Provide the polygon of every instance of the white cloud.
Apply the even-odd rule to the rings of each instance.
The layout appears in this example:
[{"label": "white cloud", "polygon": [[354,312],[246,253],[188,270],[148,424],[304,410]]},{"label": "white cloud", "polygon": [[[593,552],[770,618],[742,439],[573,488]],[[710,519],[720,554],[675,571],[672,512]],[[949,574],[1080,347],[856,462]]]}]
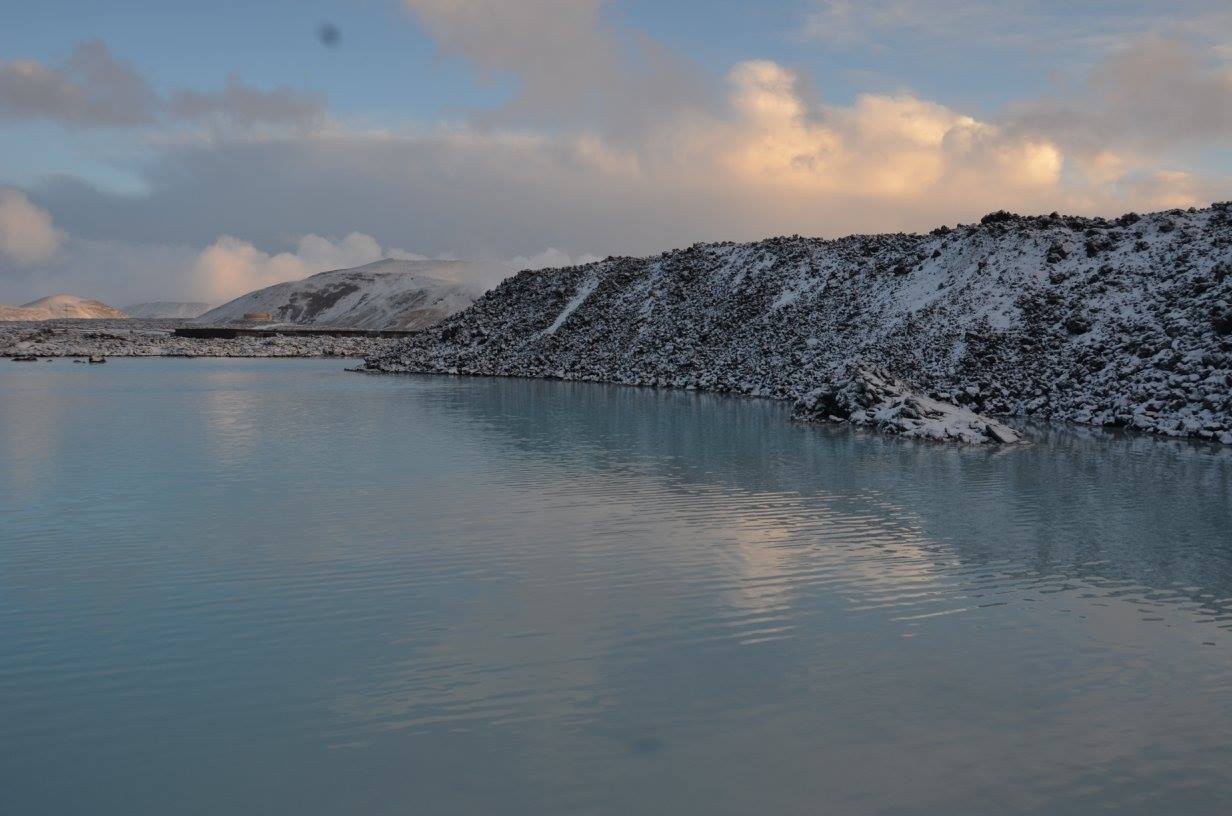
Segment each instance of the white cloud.
[{"label": "white cloud", "polygon": [[61,237],[54,225],[50,213],[31,203],[22,191],[11,188],[0,188],[0,252],[18,264],[26,266],[45,261],[52,257],[60,246]]},{"label": "white cloud", "polygon": [[[211,302],[221,302],[256,289],[287,281],[298,280],[318,272],[356,267],[385,258],[412,260],[430,260],[423,255],[394,248],[383,248],[371,235],[353,232],[337,242],[312,233],[301,237],[294,252],[266,253],[249,242],[230,236],[222,236],[200,254],[193,264],[190,277],[197,296]],[[469,261],[451,272],[442,271],[434,274],[487,288],[515,271],[574,265],[599,260],[597,256],[584,253],[573,257],[559,248],[550,247],[531,256],[520,256],[509,259],[477,259]],[[437,260],[456,260],[451,257],[438,257]]]},{"label": "white cloud", "polygon": [[[567,264],[602,254],[644,254],[703,240],[742,240],[793,232],[817,235],[926,229],[1004,208],[1025,212],[1060,210],[1107,214],[1230,197],[1232,179],[1184,164],[1205,148],[1232,144],[1227,53],[1159,40],[1122,44],[1066,92],[998,113],[982,113],[908,91],[864,94],[843,105],[816,100],[801,90],[805,79],[775,60],[748,60],[735,64],[704,104],[680,92],[678,63],[638,63],[597,0],[532,0],[524,5],[482,0],[405,0],[444,51],[465,56],[481,70],[518,78],[516,97],[489,121],[362,131],[334,121],[327,127],[259,134],[240,128],[205,139],[162,140],[141,170],[147,195],[114,195],[60,179],[38,191],[68,232],[91,237],[100,257],[126,257],[138,269],[136,245],[160,246],[161,273],[131,273],[148,287],[137,299],[225,298],[258,286],[387,256],[488,258],[485,284],[511,269]],[[877,32],[939,25],[971,4],[955,0],[934,7],[939,18],[928,21],[924,3],[829,4],[863,20],[878,9]],[[51,265],[67,279],[121,266],[85,260],[85,239],[73,239]],[[649,95],[645,109],[618,128],[610,123],[638,107],[638,89],[661,84],[669,91]],[[213,97],[198,105],[208,119],[217,114]],[[306,235],[285,252],[273,251],[294,235]],[[978,4],[984,15],[996,15],[998,6]],[[415,252],[380,245],[373,235]],[[359,228],[343,239],[323,238]],[[159,275],[167,288],[155,296]]]},{"label": "white cloud", "polygon": [[693,155],[693,175],[719,178],[751,192],[778,192],[782,206],[796,207],[805,202],[845,201],[860,208],[877,201],[927,208],[938,214],[969,195],[973,186],[993,187],[1002,199],[1032,195],[1041,190],[1057,190],[1063,158],[1059,149],[1044,137],[1011,133],[946,106],[908,94],[859,96],[851,105],[821,105],[812,110],[798,91],[798,76],[775,62],[759,60],[737,64],[729,73],[731,116],[721,120],[697,120],[678,134],[675,145]]},{"label": "white cloud", "polygon": [[665,113],[671,114],[683,107],[706,107],[708,86],[682,57],[647,37],[624,32],[603,13],[609,0],[404,0],[405,7],[446,53],[459,55],[470,61],[485,77],[515,76],[517,84],[510,102],[480,118],[487,124],[532,123],[537,126],[565,123],[597,129],[612,135],[630,136]]},{"label": "white cloud", "polygon": [[338,242],[312,233],[301,237],[294,252],[266,253],[248,242],[228,235],[221,236],[196,259],[191,272],[192,286],[200,298],[212,302],[222,302],[256,289],[287,281],[298,280],[318,272],[360,266],[389,256],[372,236],[353,232]]},{"label": "white cloud", "polygon": [[[0,267],[0,301],[28,301],[54,291],[66,291],[118,304],[147,300],[198,300],[217,304],[259,288],[304,278],[319,272],[357,267],[386,258],[425,261],[453,261],[458,259],[448,252],[432,258],[396,247],[383,247],[373,236],[355,231],[338,240],[311,233],[301,236],[290,251],[267,252],[247,240],[224,234],[202,249],[161,244],[140,244],[79,238],[55,229],[49,213],[31,204],[22,191],[0,188],[0,253],[23,263],[22,269]],[[553,246],[532,255],[509,258],[482,258],[432,270],[432,275],[486,289],[518,270],[580,264],[599,259],[587,253],[572,255]]]},{"label": "white cloud", "polygon": [[[375,133],[346,131],[181,145],[165,148],[144,196],[113,196],[79,185],[56,184],[39,192],[66,229],[134,242],[168,240],[195,246],[214,245],[220,235],[242,236],[244,246],[223,240],[199,266],[215,297],[246,287],[387,255],[505,259],[520,267],[570,262],[579,256],[543,248],[580,248],[597,255],[644,254],[703,240],[745,240],[783,232],[819,235],[927,229],[1004,208],[1023,212],[1074,211],[1112,215],[1182,198],[1163,189],[1177,190],[1184,167],[1170,167],[1155,154],[1114,147],[1090,156],[1052,130],[990,120],[908,93],[862,95],[848,105],[808,104],[793,73],[775,62],[740,63],[730,74],[728,106],[716,112],[667,117],[630,146],[593,133],[540,134],[466,127]],[[340,226],[387,237],[389,243],[309,238],[288,252],[274,252],[288,234],[336,235]],[[1190,171],[1184,196],[1228,197],[1231,180],[1212,177],[1196,185]]]},{"label": "white cloud", "polygon": [[571,255],[564,251],[554,247],[549,247],[543,251],[530,256],[517,256],[504,262],[505,266],[511,270],[518,271],[526,269],[534,270],[538,269],[564,267],[589,263],[600,260],[600,257],[589,253],[581,253],[577,255]]}]

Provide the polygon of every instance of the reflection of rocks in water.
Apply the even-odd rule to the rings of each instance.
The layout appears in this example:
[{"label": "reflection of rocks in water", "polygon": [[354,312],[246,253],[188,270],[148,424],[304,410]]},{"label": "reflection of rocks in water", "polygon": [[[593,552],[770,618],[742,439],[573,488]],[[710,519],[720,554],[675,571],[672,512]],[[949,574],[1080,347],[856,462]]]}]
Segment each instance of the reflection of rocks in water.
[{"label": "reflection of rocks in water", "polygon": [[1176,589],[1208,611],[1232,612],[1232,565],[1225,547],[1232,525],[1232,450],[1199,443],[1069,426],[1029,425],[1034,445],[1005,448],[946,447],[825,426],[801,426],[785,422],[788,407],[779,403],[667,390],[533,380],[468,378],[450,381],[449,407],[474,419],[526,455],[575,458],[597,468],[655,478],[666,489],[690,493],[708,487],[796,497],[797,511],[822,499],[831,512],[871,515],[922,547],[939,546],[967,561],[1098,582],[1126,582],[1152,590]]}]

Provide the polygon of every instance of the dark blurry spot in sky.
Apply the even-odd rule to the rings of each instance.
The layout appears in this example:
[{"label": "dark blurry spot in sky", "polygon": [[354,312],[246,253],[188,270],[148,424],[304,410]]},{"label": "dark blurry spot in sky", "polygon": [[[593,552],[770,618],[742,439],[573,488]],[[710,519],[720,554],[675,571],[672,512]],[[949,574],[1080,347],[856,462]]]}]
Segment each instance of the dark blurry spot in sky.
[{"label": "dark blurry spot in sky", "polygon": [[322,23],[318,28],[317,35],[321,43],[328,47],[335,47],[340,44],[341,34],[339,29],[331,23]]}]

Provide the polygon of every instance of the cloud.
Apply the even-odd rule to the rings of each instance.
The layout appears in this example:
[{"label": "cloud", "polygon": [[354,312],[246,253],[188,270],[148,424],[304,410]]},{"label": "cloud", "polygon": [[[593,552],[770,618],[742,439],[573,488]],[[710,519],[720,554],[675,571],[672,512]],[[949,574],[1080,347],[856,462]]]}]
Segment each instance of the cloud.
[{"label": "cloud", "polygon": [[1232,146],[1232,62],[1218,51],[1196,49],[1185,41],[1149,37],[1127,44],[1094,67],[1084,82],[1066,92],[1012,106],[1007,117],[1010,128],[1047,135],[1084,156],[1097,156],[1110,150],[1153,151],[1200,146]]},{"label": "cloud", "polygon": [[252,243],[227,235],[221,236],[196,259],[191,274],[195,291],[204,299],[211,302],[222,302],[250,291],[286,281],[298,280],[318,272],[359,266],[390,256],[372,236],[354,231],[337,242],[313,233],[300,237],[295,252],[283,252],[272,255],[258,249]]},{"label": "cloud", "polygon": [[319,121],[324,114],[325,101],[318,95],[283,87],[266,92],[246,85],[237,77],[232,76],[220,91],[176,90],[167,99],[160,96],[130,62],[116,58],[102,41],[92,40],[78,44],[65,62],[51,67],[29,60],[0,61],[0,120],[47,120],[72,128],[141,126],[163,121],[211,120],[249,128],[257,124],[305,126]]},{"label": "cloud", "polygon": [[560,249],[553,247],[549,247],[543,251],[530,256],[518,256],[510,259],[503,264],[510,269],[514,270],[554,268],[579,265],[601,260],[599,256],[587,253],[572,255]]},{"label": "cloud", "polygon": [[[248,241],[229,235],[219,236],[203,249],[185,245],[100,240],[52,230],[49,213],[30,204],[18,190],[0,190],[0,250],[27,261],[21,270],[0,264],[0,290],[9,292],[1,301],[31,300],[53,291],[67,291],[118,303],[146,300],[200,300],[216,304],[259,288],[329,270],[358,266],[387,257],[407,257],[411,253],[383,248],[372,236],[355,232],[335,241],[313,233],[300,237],[290,251],[268,253]],[[43,244],[35,245],[31,236],[41,236]],[[23,243],[11,244],[16,235]]]},{"label": "cloud", "polygon": [[55,254],[60,244],[61,237],[55,227],[49,212],[32,204],[23,192],[10,188],[0,188],[0,253],[19,265],[27,266],[48,260]]},{"label": "cloud", "polygon": [[674,113],[683,107],[706,107],[709,87],[682,58],[648,38],[623,31],[603,15],[606,0],[415,0],[404,0],[404,6],[435,39],[443,53],[464,57],[488,78],[513,77],[517,85],[512,99],[498,110],[486,112],[480,119],[485,124],[533,123],[539,126],[564,123],[583,126],[622,136],[636,131],[665,113]]},{"label": "cloud", "polygon": [[1152,172],[1184,170],[1120,152],[1088,161],[1044,129],[1010,127],[909,93],[860,95],[850,105],[809,104],[793,71],[768,60],[735,65],[728,78],[727,103],[714,112],[664,118],[631,144],[584,132],[532,133],[461,126],[392,132],[336,131],[168,146],[145,174],[149,194],[123,197],[62,180],[39,188],[40,198],[68,229],[83,236],[203,246],[221,235],[238,235],[260,247],[278,246],[286,235],[364,232],[432,257],[445,254],[469,258],[530,258],[545,247],[576,247],[597,254],[641,254],[704,240],[742,240],[783,233],[837,235],[852,232],[929,228],[1004,208],[1031,212],[1066,208],[1114,214],[1160,200],[1139,182]]},{"label": "cloud", "polygon": [[119,241],[85,239],[65,234],[62,238],[58,251],[45,261],[21,268],[8,268],[0,262],[0,302],[9,303],[27,302],[51,293],[68,292],[79,296],[98,299],[117,306],[149,300],[196,300],[196,290],[189,283],[188,272],[197,253],[190,247],[155,244],[135,244]]},{"label": "cloud", "polygon": [[321,120],[324,112],[324,101],[319,95],[302,92],[286,87],[263,91],[246,86],[236,76],[230,76],[224,90],[212,92],[185,90],[174,92],[166,103],[166,110],[174,117],[184,119],[203,119],[216,118],[247,127],[260,123],[306,126]]},{"label": "cloud", "polygon": [[[356,267],[386,258],[428,261],[429,256],[383,245],[373,236],[356,231],[336,240],[312,232],[298,238],[290,250],[267,252],[250,241],[230,235],[220,235],[203,249],[163,243],[137,243],[81,237],[54,228],[49,212],[32,204],[20,190],[0,188],[0,258],[8,257],[20,263],[11,267],[0,262],[0,300],[15,302],[31,300],[54,291],[67,291],[120,304],[145,300],[198,300],[217,304],[256,289],[326,271]],[[481,258],[432,270],[434,276],[487,289],[515,271],[590,262],[599,258],[587,253],[573,255],[551,246],[533,255],[510,258]],[[457,260],[452,253],[437,255],[434,260]]]},{"label": "cloud", "polygon": [[113,57],[104,43],[97,39],[78,44],[66,61],[56,67],[47,67],[30,60],[13,60],[0,63],[0,117],[11,120],[26,119],[52,120],[73,127],[100,126],[130,126],[152,122],[160,103],[152,88],[130,63]]},{"label": "cloud", "polygon": [[[464,56],[482,70],[511,73],[521,80],[516,96],[490,119],[369,131],[331,120],[325,126],[260,133],[226,128],[216,138],[157,141],[137,171],[146,192],[120,196],[69,178],[50,179],[30,193],[72,237],[46,268],[86,279],[88,269],[121,267],[86,261],[87,248],[145,270],[135,246],[155,246],[168,294],[148,292],[131,299],[222,298],[261,285],[392,255],[489,259],[494,281],[508,268],[563,264],[597,255],[647,254],[701,240],[748,240],[785,232],[820,235],[927,229],[1004,208],[1025,212],[1072,211],[1103,214],[1209,202],[1232,195],[1232,178],[1184,163],[1204,146],[1227,145],[1232,126],[1227,109],[1228,55],[1184,41],[1142,40],[1112,50],[1075,84],[1001,112],[973,111],[909,91],[863,94],[840,104],[805,93],[806,78],[775,60],[755,59],[735,63],[704,104],[670,94],[654,97],[653,113],[610,128],[586,107],[593,101],[629,103],[639,83],[677,76],[673,67],[631,65],[632,49],[596,0],[574,3],[530,0],[523,20],[505,5],[477,0],[411,0],[409,5],[448,52]],[[219,115],[225,93],[193,97],[196,112],[213,119]],[[131,274],[153,287],[159,279],[153,271]],[[287,251],[287,236],[304,236]]]},{"label": "cloud", "polygon": [[1052,59],[1083,62],[1095,61],[1128,42],[1150,33],[1168,37],[1189,37],[1214,46],[1225,40],[1232,27],[1232,11],[1224,0],[1174,0],[1166,5],[1150,0],[1097,0],[1079,5],[1063,0],[1037,0],[1015,3],[991,3],[984,0],[815,0],[804,18],[800,35],[833,48],[883,51],[926,51],[958,46],[967,51],[979,48],[1016,49],[1035,54],[1048,53]]},{"label": "cloud", "polygon": [[1219,195],[1226,196],[1227,190],[1217,191],[1207,182],[1191,173],[1183,171],[1156,170],[1122,177],[1118,183],[1135,199],[1144,202],[1142,209],[1168,209],[1207,205]]},{"label": "cloud", "polygon": [[1001,198],[1029,198],[1040,190],[1054,190],[1061,174],[1062,155],[1046,138],[1011,133],[940,104],[908,94],[863,94],[850,105],[808,105],[798,90],[798,76],[775,62],[756,60],[737,64],[729,74],[731,117],[723,121],[698,122],[689,141],[707,147],[694,151],[703,155],[696,173],[721,175],[750,191],[777,192],[784,204],[842,202],[869,217],[873,202],[896,203],[939,213],[949,211],[978,185],[993,185]]},{"label": "cloud", "polygon": [[308,269],[297,255],[287,252],[271,256],[247,242],[231,236],[222,236],[203,252],[194,264],[193,271],[197,291],[208,301],[215,302],[225,301],[251,290],[305,277]]},{"label": "cloud", "polygon": [[[299,239],[294,250],[271,254],[260,250],[250,242],[228,235],[221,236],[195,258],[187,272],[185,287],[193,296],[209,302],[220,303],[256,289],[288,281],[298,280],[319,272],[356,267],[386,258],[413,260],[429,260],[426,256],[396,248],[383,248],[373,236],[354,231],[338,241],[315,234],[308,234]],[[575,258],[557,248],[549,248],[532,256],[509,259],[475,259],[451,269],[443,269],[432,274],[487,289],[516,270],[563,266],[598,260],[596,256],[584,254]]]}]

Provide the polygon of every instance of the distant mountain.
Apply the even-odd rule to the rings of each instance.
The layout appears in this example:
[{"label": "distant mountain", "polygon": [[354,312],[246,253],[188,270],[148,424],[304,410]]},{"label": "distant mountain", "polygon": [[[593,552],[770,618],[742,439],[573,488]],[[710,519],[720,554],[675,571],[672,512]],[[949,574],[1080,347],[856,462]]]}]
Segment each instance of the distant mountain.
[{"label": "distant mountain", "polygon": [[72,318],[103,319],[121,319],[129,317],[126,313],[97,300],[85,299],[69,294],[55,294],[16,307],[0,305],[0,321],[30,321]]},{"label": "distant mountain", "polygon": [[[1232,443],[1232,207],[1232,201],[1201,209],[1125,215],[1115,219],[990,213],[977,224],[938,228],[929,234],[857,235],[830,241],[792,236],[747,243],[705,243],[647,258],[613,258],[581,266],[521,272],[487,293],[471,307],[366,364],[376,370],[575,379],[726,392],[800,401],[805,418],[877,411],[869,388],[843,373],[853,363],[876,367],[929,397],[987,414],[1028,416]],[[870,391],[861,406],[834,411],[835,392]],[[924,402],[906,405],[886,388],[884,405],[916,411]]]},{"label": "distant mountain", "polygon": [[211,305],[205,303],[195,302],[170,302],[161,301],[140,303],[127,306],[122,309],[129,317],[147,319],[163,318],[170,319],[189,319],[198,317],[211,309]]},{"label": "distant mountain", "polygon": [[247,294],[205,313],[195,320],[199,323],[213,325],[241,323],[257,325],[270,324],[301,324],[373,329],[422,329],[468,307],[480,294],[475,288],[433,276],[433,273],[453,277],[469,268],[461,262],[441,261],[411,261],[387,259],[356,268],[318,273],[302,280],[278,284]]}]

